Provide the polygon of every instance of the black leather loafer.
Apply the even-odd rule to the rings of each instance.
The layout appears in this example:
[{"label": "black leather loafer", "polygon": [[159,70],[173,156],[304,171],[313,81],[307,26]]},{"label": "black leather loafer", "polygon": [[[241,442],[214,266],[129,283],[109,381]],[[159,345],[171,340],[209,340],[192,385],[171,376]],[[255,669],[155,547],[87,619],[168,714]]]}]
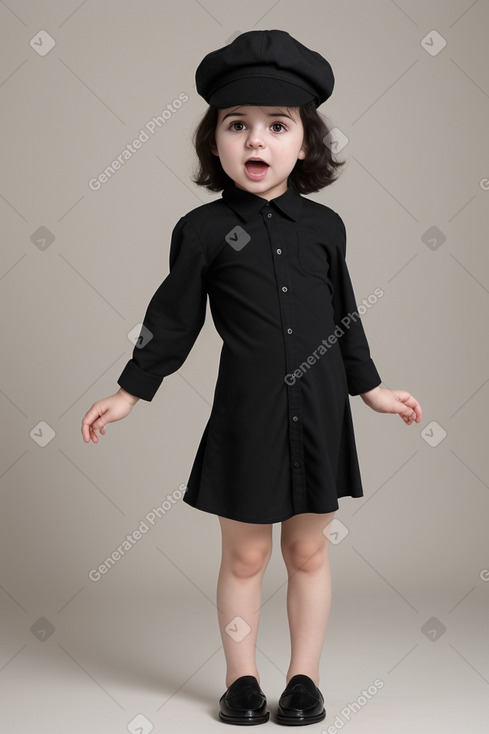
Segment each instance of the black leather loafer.
[{"label": "black leather loafer", "polygon": [[312,679],[305,675],[299,674],[292,677],[279,700],[277,715],[277,722],[281,724],[290,725],[305,725],[319,722],[325,718],[326,712],[323,705],[324,701],[321,691],[317,687]]},{"label": "black leather loafer", "polygon": [[261,689],[256,677],[249,675],[244,675],[235,680],[221,697],[219,701],[219,717],[221,721],[232,724],[239,725],[254,725],[268,722],[270,714],[267,710],[267,701],[265,695]]}]

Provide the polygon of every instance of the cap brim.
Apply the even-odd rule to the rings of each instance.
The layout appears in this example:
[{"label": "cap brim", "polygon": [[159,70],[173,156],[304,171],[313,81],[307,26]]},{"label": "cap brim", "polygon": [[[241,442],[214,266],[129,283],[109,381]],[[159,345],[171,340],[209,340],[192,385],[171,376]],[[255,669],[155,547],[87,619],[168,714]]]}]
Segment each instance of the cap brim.
[{"label": "cap brim", "polygon": [[225,108],[237,105],[289,106],[299,106],[313,101],[317,104],[318,100],[314,92],[300,86],[276,78],[260,77],[249,77],[229,82],[213,92],[208,101],[210,105],[219,108]]}]

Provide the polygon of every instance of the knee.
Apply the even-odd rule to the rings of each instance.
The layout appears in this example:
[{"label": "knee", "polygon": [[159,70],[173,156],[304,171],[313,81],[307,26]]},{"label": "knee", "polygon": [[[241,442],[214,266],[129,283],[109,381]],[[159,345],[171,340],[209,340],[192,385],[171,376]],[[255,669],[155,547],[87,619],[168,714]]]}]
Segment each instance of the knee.
[{"label": "knee", "polygon": [[286,565],[289,571],[293,572],[300,571],[311,573],[315,572],[322,568],[327,560],[327,554],[328,550],[326,540],[321,543],[310,540],[297,540],[292,543],[282,546],[282,554]]},{"label": "knee", "polygon": [[229,562],[233,575],[243,579],[252,577],[264,571],[270,558],[271,550],[267,545],[262,547],[255,547],[248,549],[240,549],[229,555]]}]

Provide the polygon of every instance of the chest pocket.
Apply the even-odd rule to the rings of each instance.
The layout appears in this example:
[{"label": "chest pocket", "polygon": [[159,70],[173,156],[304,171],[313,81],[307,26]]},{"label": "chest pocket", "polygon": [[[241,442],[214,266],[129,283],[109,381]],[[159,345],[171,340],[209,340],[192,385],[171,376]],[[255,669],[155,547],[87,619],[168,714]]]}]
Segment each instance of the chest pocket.
[{"label": "chest pocket", "polygon": [[329,288],[331,295],[333,295],[334,289],[330,277],[330,266],[327,255],[327,250],[325,244],[321,241],[320,237],[313,232],[303,231],[297,231],[297,237],[298,259],[299,266],[302,271],[308,275],[322,280]]}]

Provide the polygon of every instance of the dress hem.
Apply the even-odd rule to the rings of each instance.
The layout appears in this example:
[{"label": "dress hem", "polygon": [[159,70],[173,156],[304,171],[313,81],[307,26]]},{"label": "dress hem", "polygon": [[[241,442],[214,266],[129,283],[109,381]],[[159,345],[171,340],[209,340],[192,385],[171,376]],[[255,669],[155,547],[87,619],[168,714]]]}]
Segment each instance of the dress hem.
[{"label": "dress hem", "polygon": [[[335,507],[319,511],[309,510],[302,512],[289,514],[287,517],[267,520],[256,520],[239,518],[205,506],[200,504],[194,504],[183,498],[183,501],[188,505],[196,509],[229,519],[242,522],[257,524],[272,524],[284,521],[299,514],[304,514],[308,513],[315,514],[324,514],[332,512],[336,512],[339,508],[339,503],[337,502]],[[358,496],[350,495],[341,495],[344,496],[349,496],[355,498],[363,497],[363,495]]]}]

